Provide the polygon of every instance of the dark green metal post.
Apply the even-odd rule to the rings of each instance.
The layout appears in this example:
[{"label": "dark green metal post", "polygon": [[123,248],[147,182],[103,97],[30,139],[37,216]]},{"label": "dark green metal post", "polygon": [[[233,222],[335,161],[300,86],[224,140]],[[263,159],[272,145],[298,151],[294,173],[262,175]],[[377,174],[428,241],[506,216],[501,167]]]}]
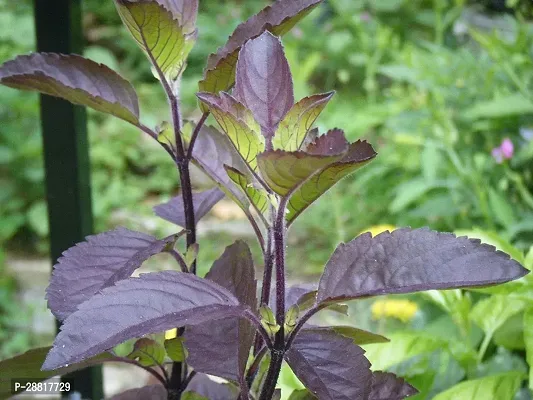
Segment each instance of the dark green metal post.
[{"label": "dark green metal post", "polygon": [[[42,127],[46,176],[46,187],[50,228],[50,247],[52,260],[55,262],[62,252],[92,233],[92,219],[89,158],[88,149],[86,112],[84,108],[72,105],[66,101],[43,95],[40,100],[41,122]],[[81,0],[34,0],[38,52],[82,53],[83,44]],[[73,385],[74,390],[82,394],[83,399],[99,400],[103,398],[102,375],[100,368],[91,368],[69,375],[68,379]]]}]

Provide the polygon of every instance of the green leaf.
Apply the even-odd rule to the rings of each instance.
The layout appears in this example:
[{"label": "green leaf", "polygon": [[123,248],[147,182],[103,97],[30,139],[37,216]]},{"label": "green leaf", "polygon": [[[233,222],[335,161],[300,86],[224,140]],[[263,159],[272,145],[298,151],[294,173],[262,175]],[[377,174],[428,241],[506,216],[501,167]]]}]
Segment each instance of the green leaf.
[{"label": "green leaf", "polygon": [[164,347],[159,343],[154,340],[147,338],[140,338],[134,345],[134,349],[127,357],[133,360],[138,361],[141,365],[146,367],[151,366],[158,365],[162,365],[164,361],[166,352]]},{"label": "green leaf", "polygon": [[521,350],[525,349],[524,332],[524,313],[517,313],[511,317],[497,330],[495,332],[493,336],[493,340],[495,344],[510,350]]},{"label": "green leaf", "polygon": [[515,93],[510,95],[483,102],[479,102],[471,107],[464,111],[463,116],[467,119],[471,120],[487,118],[499,118],[520,115],[533,114],[533,103],[524,97],[519,93]]},{"label": "green leaf", "polygon": [[198,97],[209,109],[218,123],[229,138],[241,156],[253,170],[257,170],[257,155],[265,150],[265,144],[264,137],[255,131],[237,114],[232,113],[234,104],[229,105],[222,103],[222,99],[207,93],[199,93]]},{"label": "green leaf", "polygon": [[39,92],[64,99],[76,104],[90,107],[98,111],[110,114],[136,125],[139,121],[139,108],[138,99],[134,89],[129,82],[107,67],[76,55],[65,55],[49,53],[36,53],[25,56],[21,56],[0,66],[0,83],[13,88]]},{"label": "green leaf", "polygon": [[210,400],[206,397],[202,396],[197,393],[193,391],[189,391],[182,394],[181,397],[182,400]]},{"label": "green leaf", "polygon": [[47,354],[52,347],[43,347],[30,350],[22,354],[6,360],[0,361],[0,399],[6,399],[11,397],[11,380],[17,378],[21,379],[24,378],[40,381],[45,380],[52,377],[69,373],[94,365],[100,364],[107,361],[118,361],[118,358],[109,353],[104,353],[79,363],[70,365],[67,367],[51,371],[42,371],[41,368]]},{"label": "green leaf", "polygon": [[165,340],[164,345],[167,354],[170,359],[175,362],[183,362],[187,357],[188,353],[186,348],[184,345],[184,338],[179,336],[172,339]]},{"label": "green leaf", "polygon": [[303,151],[293,152],[287,152],[276,150],[262,153],[258,156],[258,161],[259,169],[263,178],[270,188],[276,193],[282,196],[290,196],[299,187],[303,184],[316,173],[324,168],[341,159],[344,154],[328,155],[321,155],[309,154]]},{"label": "green leaf", "polygon": [[529,388],[533,391],[533,308],[529,308],[524,314],[524,320],[523,318],[524,328],[524,339],[526,350],[526,358],[530,368],[529,371]]},{"label": "green leaf", "polygon": [[126,0],[115,0],[120,17],[140,47],[147,55],[154,66],[160,70],[168,81],[175,81],[184,69],[187,57],[194,44],[195,34],[186,35],[172,12],[154,0],[140,0],[136,1]]},{"label": "green leaf", "polygon": [[300,150],[308,132],[313,124],[332,97],[334,93],[330,93],[315,95],[307,97],[301,100],[292,107],[280,123],[273,139],[273,148],[291,152]]},{"label": "green leaf", "polygon": [[386,337],[361,329],[349,326],[331,326],[330,328],[339,334],[354,340],[354,343],[361,346],[364,345],[378,343],[387,343],[390,341]]},{"label": "green leaf", "polygon": [[303,390],[294,390],[291,394],[288,400],[315,400],[316,398],[313,394],[306,389],[301,389]]},{"label": "green leaf", "polygon": [[288,204],[288,210],[287,219],[288,225],[292,224],[297,217],[317,199],[343,178],[349,175],[365,165],[373,159],[377,154],[373,149],[372,146],[365,141],[358,141],[350,145],[347,155],[340,160],[328,166],[319,172],[315,174],[293,194]]},{"label": "green leaf", "polygon": [[238,170],[229,166],[225,165],[224,167],[228,175],[233,182],[242,189],[251,203],[259,214],[263,214],[267,210],[269,202],[267,194],[265,190],[254,184],[249,176],[247,176]]},{"label": "green leaf", "polygon": [[[280,0],[267,7],[237,27],[224,46],[219,49],[216,54],[212,54],[209,58],[204,73],[204,78],[199,84],[200,92],[216,93],[230,89],[235,81],[235,73],[239,50],[247,41],[261,35],[266,29],[276,36],[282,36],[293,28],[295,24],[312,11],[323,0]],[[205,105],[201,104],[202,110],[207,111]]]},{"label": "green leaf", "polygon": [[491,187],[489,187],[488,194],[490,207],[495,218],[502,226],[508,228],[516,222],[516,218],[513,209],[506,199],[499,193]]},{"label": "green leaf", "polygon": [[458,384],[434,397],[433,400],[485,400],[489,399],[508,400],[512,400],[520,387],[523,377],[523,372],[510,372],[506,373],[490,376],[479,379],[466,381]]},{"label": "green leaf", "polygon": [[427,354],[443,348],[447,346],[446,341],[421,333],[407,332],[395,333],[389,336],[390,343],[384,343],[374,344],[370,346],[365,346],[366,356],[370,361],[374,370],[386,370],[395,365],[419,355]]},{"label": "green leaf", "polygon": [[480,300],[473,308],[470,314],[471,318],[487,335],[491,335],[511,317],[524,309],[525,305],[524,301],[507,296],[501,295],[493,295],[493,296]]}]

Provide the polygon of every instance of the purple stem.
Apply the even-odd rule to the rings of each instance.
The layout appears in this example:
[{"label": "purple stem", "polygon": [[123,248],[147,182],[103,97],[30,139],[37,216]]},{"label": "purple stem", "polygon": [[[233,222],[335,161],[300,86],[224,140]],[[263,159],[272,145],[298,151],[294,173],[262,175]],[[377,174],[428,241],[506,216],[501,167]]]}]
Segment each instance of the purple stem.
[{"label": "purple stem", "polygon": [[210,113],[211,112],[207,111],[205,112],[204,112],[201,118],[197,124],[191,138],[187,154],[187,159],[190,160],[192,159],[192,154],[195,142],[196,142],[198,136]]}]

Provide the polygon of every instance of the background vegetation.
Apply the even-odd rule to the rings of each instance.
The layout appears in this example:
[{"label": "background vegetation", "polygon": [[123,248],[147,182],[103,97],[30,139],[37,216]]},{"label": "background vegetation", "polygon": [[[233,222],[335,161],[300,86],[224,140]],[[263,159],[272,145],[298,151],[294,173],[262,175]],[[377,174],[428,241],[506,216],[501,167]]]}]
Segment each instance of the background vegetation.
[{"label": "background vegetation", "polygon": [[[289,257],[290,279],[296,282],[318,274],[337,242],[349,240],[364,230],[400,226],[427,226],[440,230],[467,233],[499,246],[531,269],[533,265],[533,9],[530,1],[402,0],[329,0],[283,41],[294,72],[296,98],[333,88],[338,92],[318,122],[323,127],[341,126],[351,139],[364,138],[375,144],[380,157],[354,177],[345,180],[306,213],[291,231]],[[375,366],[402,374],[423,392],[418,398],[430,398],[460,382],[486,377],[503,377],[509,390],[522,387],[517,398],[530,398],[526,358],[533,358],[533,281],[527,280],[515,284],[476,292],[454,291],[358,302],[350,306],[360,325],[393,338],[393,345],[369,345],[369,356]],[[46,253],[47,227],[37,97],[0,87],[0,359],[26,348],[31,339],[23,322],[12,317],[17,309],[17,283],[6,267],[11,255],[28,257]],[[164,233],[165,223],[154,220],[150,206],[166,200],[179,190],[175,168],[160,149],[123,122],[90,112],[93,205],[97,232],[120,224]],[[168,118],[163,96],[143,56],[122,27],[111,0],[92,0],[85,3],[86,56],[118,70],[139,88],[144,118],[152,126]],[[207,55],[223,43],[237,23],[263,7],[264,0],[201,0],[198,44],[191,55],[182,90],[186,116],[194,120],[195,92]],[[0,62],[34,49],[34,39],[31,1],[0,1]],[[226,231],[203,233],[200,264],[205,269],[239,233],[238,213],[230,208],[221,208],[217,218],[229,219]],[[293,376],[285,372],[283,386],[299,387]],[[146,217],[132,219],[134,211]]]}]

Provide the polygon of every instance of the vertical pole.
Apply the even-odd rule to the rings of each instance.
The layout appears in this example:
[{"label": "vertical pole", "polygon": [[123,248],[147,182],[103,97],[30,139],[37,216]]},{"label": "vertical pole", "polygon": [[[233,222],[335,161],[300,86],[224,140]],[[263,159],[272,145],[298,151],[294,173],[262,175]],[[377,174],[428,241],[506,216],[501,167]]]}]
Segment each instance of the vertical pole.
[{"label": "vertical pole", "polygon": [[[51,257],[54,264],[63,251],[80,241],[92,232],[92,219],[90,177],[90,167],[88,149],[86,111],[81,107],[73,105],[63,100],[44,95],[40,99],[40,107],[44,157],[46,176],[46,187],[50,233],[50,245]],[[37,48],[39,52],[81,53],[83,46],[81,0],[34,0],[35,19],[37,38]],[[102,375],[100,368],[91,368],[71,374],[67,377],[75,391],[80,392],[83,399],[99,400],[103,398]]]}]

